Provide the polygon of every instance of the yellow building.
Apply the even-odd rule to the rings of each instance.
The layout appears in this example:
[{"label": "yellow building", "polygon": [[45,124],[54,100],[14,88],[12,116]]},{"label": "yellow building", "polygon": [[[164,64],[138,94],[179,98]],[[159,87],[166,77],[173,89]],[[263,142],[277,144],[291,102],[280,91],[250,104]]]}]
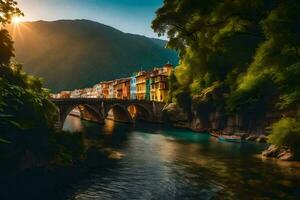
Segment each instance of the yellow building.
[{"label": "yellow building", "polygon": [[173,66],[169,64],[167,64],[161,68],[155,68],[150,75],[150,99],[151,101],[166,102],[168,99],[168,93],[169,87],[168,78],[170,75],[173,69]]},{"label": "yellow building", "polygon": [[150,88],[149,77],[149,73],[144,71],[141,71],[136,74],[136,98],[139,100],[150,100]]}]

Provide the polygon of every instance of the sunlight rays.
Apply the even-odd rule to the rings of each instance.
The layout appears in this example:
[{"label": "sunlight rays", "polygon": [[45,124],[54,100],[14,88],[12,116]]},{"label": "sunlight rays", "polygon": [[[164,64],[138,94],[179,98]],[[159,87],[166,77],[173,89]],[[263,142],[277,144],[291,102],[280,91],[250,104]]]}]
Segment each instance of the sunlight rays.
[{"label": "sunlight rays", "polygon": [[31,33],[31,30],[27,25],[25,22],[23,17],[21,16],[16,16],[14,17],[13,17],[11,21],[12,23],[11,29],[12,37],[13,39],[20,38],[22,41],[24,38],[22,32],[22,31],[27,30],[25,31],[30,31]]},{"label": "sunlight rays", "polygon": [[16,16],[12,18],[12,22],[15,26],[16,25],[22,22],[23,21],[22,17],[18,16]]}]

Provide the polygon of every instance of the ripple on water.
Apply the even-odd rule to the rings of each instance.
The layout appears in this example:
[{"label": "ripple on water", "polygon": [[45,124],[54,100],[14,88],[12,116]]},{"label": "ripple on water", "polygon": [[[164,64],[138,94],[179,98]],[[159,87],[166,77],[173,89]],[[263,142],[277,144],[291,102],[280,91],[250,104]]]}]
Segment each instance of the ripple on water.
[{"label": "ripple on water", "polygon": [[155,125],[137,125],[133,130],[121,124],[114,124],[118,127],[103,127],[89,128],[93,135],[101,134],[101,130],[111,137],[106,138],[100,137],[109,148],[113,143],[113,149],[126,155],[119,160],[108,166],[104,166],[95,170],[84,179],[78,182],[74,183],[75,187],[70,191],[72,199],[86,200],[93,199],[113,200],[118,199],[146,199],[173,199],[202,200],[229,199],[233,200],[240,199],[271,199],[298,200],[300,188],[300,169],[296,166],[284,166],[272,161],[266,161],[255,157],[265,146],[253,143],[236,144],[217,141],[207,135],[178,129],[166,129],[159,126],[156,130]]}]

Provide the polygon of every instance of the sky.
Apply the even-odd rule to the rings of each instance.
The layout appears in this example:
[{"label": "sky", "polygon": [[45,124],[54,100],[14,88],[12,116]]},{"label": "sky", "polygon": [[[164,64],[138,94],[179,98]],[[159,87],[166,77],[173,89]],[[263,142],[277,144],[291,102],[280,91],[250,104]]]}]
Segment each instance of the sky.
[{"label": "sky", "polygon": [[32,21],[43,20],[50,21],[62,19],[86,19],[96,21],[116,28],[124,32],[148,36],[149,37],[158,37],[151,28],[151,22],[155,17],[155,11],[163,5],[163,0],[16,0],[25,16],[22,20],[25,21]]}]

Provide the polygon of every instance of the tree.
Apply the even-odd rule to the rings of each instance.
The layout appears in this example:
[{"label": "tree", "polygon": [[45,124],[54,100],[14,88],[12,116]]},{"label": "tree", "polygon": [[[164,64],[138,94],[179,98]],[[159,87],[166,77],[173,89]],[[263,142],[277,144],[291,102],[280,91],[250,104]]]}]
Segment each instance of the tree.
[{"label": "tree", "polygon": [[[232,1],[215,0],[209,1],[185,0],[180,1],[164,0],[164,6],[157,11],[157,17],[152,23],[152,28],[160,35],[166,34],[169,38],[168,47],[178,50],[182,61],[176,70],[177,77],[179,82],[184,87],[193,87],[197,93],[206,87],[210,86],[216,81],[233,81],[227,78],[234,77],[246,70],[258,45],[264,38],[258,22],[264,17],[266,12],[270,9],[269,1],[246,1],[248,0]],[[179,75],[184,73],[184,76]]]},{"label": "tree", "polygon": [[[300,30],[299,26],[300,20],[299,12],[300,8],[300,0],[279,1],[275,0],[213,0],[209,1],[189,0],[165,0],[163,5],[156,13],[156,17],[152,23],[152,28],[160,35],[167,35],[169,39],[168,47],[177,50],[180,55],[180,63],[175,70],[177,84],[173,84],[177,92],[172,93],[175,99],[182,96],[188,87],[192,99],[191,103],[195,105],[214,106],[216,110],[223,107],[228,113],[250,115],[256,118],[265,116],[266,112],[273,110],[279,111],[286,117],[296,120],[300,104],[300,55],[299,51],[300,43]],[[273,131],[275,139],[279,132]],[[191,106],[191,108],[199,108],[199,106]],[[275,129],[280,126],[273,125]],[[276,140],[272,138],[271,142]]]},{"label": "tree", "polygon": [[24,15],[17,6],[17,2],[13,0],[0,0],[0,23],[1,27],[0,34],[0,65],[4,65],[9,63],[12,56],[13,58],[14,54],[13,42],[8,32],[4,27],[8,24],[11,23],[12,18],[15,17],[22,16]]},{"label": "tree", "polygon": [[11,23],[12,17],[23,15],[23,14],[19,9],[16,2],[11,0],[0,0],[0,21],[1,25],[0,36],[0,131],[0,157],[17,162],[27,150],[38,155],[45,155],[46,148],[50,141],[49,140],[57,114],[57,110],[54,104],[48,99],[49,93],[46,89],[42,88],[42,79],[28,75],[22,70],[22,65],[12,62],[11,59],[14,55],[13,42],[8,32],[5,28],[5,25]]}]

